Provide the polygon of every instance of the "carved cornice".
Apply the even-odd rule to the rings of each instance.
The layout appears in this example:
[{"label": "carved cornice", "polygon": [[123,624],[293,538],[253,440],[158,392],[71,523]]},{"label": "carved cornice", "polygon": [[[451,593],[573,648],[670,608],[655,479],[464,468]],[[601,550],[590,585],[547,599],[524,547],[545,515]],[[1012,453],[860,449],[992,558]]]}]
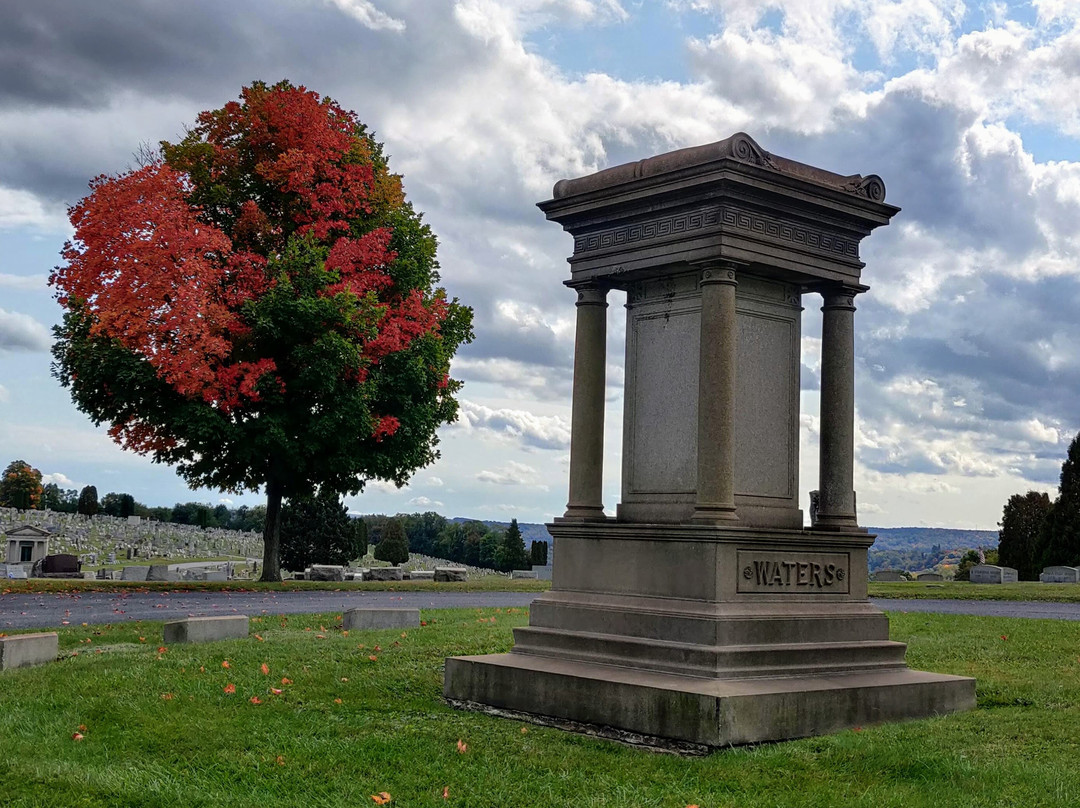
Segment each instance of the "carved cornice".
[{"label": "carved cornice", "polygon": [[638,161],[608,168],[583,177],[559,180],[553,188],[553,199],[558,200],[608,189],[616,186],[724,160],[731,160],[771,170],[780,174],[808,181],[878,202],[885,200],[885,185],[877,175],[842,175],[767,152],[746,133],[738,132],[726,139],[705,145],[677,150]]},{"label": "carved cornice", "polygon": [[806,224],[795,224],[757,212],[729,206],[715,205],[628,224],[577,236],[574,243],[574,255],[579,256],[593,252],[658,240],[686,233],[715,230],[750,234],[785,243],[798,245],[849,259],[858,260],[858,240]]}]

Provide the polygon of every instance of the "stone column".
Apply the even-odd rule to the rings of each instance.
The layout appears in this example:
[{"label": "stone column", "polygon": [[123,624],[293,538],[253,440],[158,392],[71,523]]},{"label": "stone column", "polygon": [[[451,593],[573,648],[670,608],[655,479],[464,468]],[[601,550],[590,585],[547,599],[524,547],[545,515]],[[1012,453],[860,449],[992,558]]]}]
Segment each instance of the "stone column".
[{"label": "stone column", "polygon": [[820,408],[819,498],[816,527],[824,529],[857,528],[853,485],[854,437],[854,296],[858,290],[838,285],[823,289]]},{"label": "stone column", "polygon": [[605,520],[602,500],[606,357],[606,288],[591,286],[578,288],[573,389],[569,483],[569,499],[564,518]]},{"label": "stone column", "polygon": [[735,479],[734,430],[736,346],[736,267],[731,264],[716,264],[703,269],[700,280],[701,304],[699,365],[697,456],[697,499],[692,521],[709,524],[737,521],[734,497]]}]

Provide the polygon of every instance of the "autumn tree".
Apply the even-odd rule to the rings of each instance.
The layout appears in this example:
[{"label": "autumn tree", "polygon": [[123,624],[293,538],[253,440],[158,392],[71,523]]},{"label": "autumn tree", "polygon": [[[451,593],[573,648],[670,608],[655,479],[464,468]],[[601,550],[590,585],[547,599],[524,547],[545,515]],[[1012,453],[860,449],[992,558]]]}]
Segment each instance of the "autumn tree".
[{"label": "autumn tree", "polygon": [[409,560],[409,547],[403,524],[397,519],[390,519],[386,524],[379,542],[375,547],[374,556],[377,560],[385,561],[396,566]]},{"label": "autumn tree", "polygon": [[437,458],[435,428],[456,418],[459,383],[449,378],[449,361],[460,344],[471,339],[471,311],[440,290],[435,237],[404,197],[400,176],[391,172],[381,147],[354,114],[302,87],[283,83],[245,87],[239,100],[201,114],[183,141],[167,143],[138,169],[92,180],[90,194],[69,211],[75,235],[62,252],[64,262],[49,278],[66,313],[56,332],[54,374],[70,390],[75,403],[124,447],[175,467],[188,483],[236,493],[262,489],[267,497],[262,580],[279,580],[279,531],[282,499],[310,497],[316,490],[355,494],[372,478],[403,485],[414,471]]},{"label": "autumn tree", "polygon": [[1017,569],[1019,580],[1038,580],[1042,565],[1043,548],[1041,541],[1043,534],[1043,524],[1052,507],[1049,496],[1042,492],[1030,491],[1023,495],[1018,494],[1011,496],[1004,507],[1002,520],[1000,524],[998,549],[1000,564]]},{"label": "autumn tree", "polygon": [[96,487],[92,485],[87,485],[80,492],[77,505],[77,512],[82,515],[93,516],[99,512],[100,506]]},{"label": "autumn tree", "polygon": [[23,460],[15,460],[6,467],[0,480],[0,507],[16,508],[22,510],[36,509],[40,507],[43,491],[41,472],[31,466]]},{"label": "autumn tree", "polygon": [[315,496],[286,502],[282,511],[281,538],[281,565],[288,570],[301,571],[313,564],[347,565],[351,561],[361,557],[367,552],[367,533],[365,521],[351,518],[336,493],[328,489]]}]

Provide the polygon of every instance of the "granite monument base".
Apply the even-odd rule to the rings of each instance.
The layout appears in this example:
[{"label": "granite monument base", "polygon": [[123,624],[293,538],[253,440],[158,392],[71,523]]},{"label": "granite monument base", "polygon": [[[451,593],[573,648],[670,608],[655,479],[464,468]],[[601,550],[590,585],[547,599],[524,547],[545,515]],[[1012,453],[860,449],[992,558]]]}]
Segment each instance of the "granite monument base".
[{"label": "granite monument base", "polygon": [[552,590],[532,602],[529,626],[515,630],[515,646],[509,654],[447,659],[443,693],[452,703],[465,708],[506,710],[595,726],[616,737],[624,733],[712,747],[803,737],[882,722],[937,715],[975,707],[974,679],[908,670],[904,661],[906,645],[888,640],[888,619],[866,600],[866,551],[874,538],[861,531],[837,532],[674,525],[562,522],[549,526],[557,545]]}]

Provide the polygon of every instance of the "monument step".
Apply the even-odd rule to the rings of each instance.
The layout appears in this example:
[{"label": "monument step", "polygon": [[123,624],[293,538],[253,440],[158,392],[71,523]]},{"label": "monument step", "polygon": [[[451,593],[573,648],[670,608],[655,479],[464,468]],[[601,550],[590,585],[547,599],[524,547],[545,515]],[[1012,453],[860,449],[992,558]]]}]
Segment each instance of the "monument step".
[{"label": "monument step", "polygon": [[553,657],[614,666],[636,668],[685,676],[728,679],[794,675],[819,675],[904,667],[905,644],[883,640],[849,642],[783,643],[736,645],[703,645],[544,628],[531,626],[515,629],[515,653]]},{"label": "monument step", "polygon": [[550,598],[558,597],[563,593],[551,593],[534,601],[530,610],[530,625],[591,633],[681,642],[700,645],[748,645],[765,641],[779,643],[818,642],[852,642],[888,639],[888,621],[884,614],[868,604],[814,604],[815,612],[797,612],[787,604],[763,604],[756,606],[753,612],[718,613],[705,603],[695,610],[683,602],[677,605],[680,611],[658,607],[652,604],[609,606],[604,603],[558,602]]},{"label": "monument step", "polygon": [[468,709],[520,712],[541,721],[554,719],[593,725],[594,733],[626,741],[628,732],[648,736],[640,741],[667,739],[715,747],[811,736],[889,721],[927,717],[975,708],[975,679],[897,668],[886,670],[822,676],[794,676],[754,679],[706,679],[515,653],[447,659],[443,694],[455,706]]}]

